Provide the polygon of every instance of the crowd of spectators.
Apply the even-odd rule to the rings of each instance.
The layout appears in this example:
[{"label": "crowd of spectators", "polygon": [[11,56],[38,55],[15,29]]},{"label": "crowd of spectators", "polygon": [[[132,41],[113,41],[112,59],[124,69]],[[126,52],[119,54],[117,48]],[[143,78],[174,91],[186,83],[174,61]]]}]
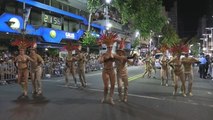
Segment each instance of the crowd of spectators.
[{"label": "crowd of spectators", "polygon": [[[14,81],[17,77],[17,69],[15,63],[14,64],[13,59],[17,54],[17,52],[12,52],[14,53],[7,51],[2,51],[0,55],[0,84],[11,81]],[[65,63],[65,59],[58,56],[51,56],[44,55],[42,56],[45,62],[44,66],[43,67],[43,72],[42,77],[45,78],[56,77],[63,76],[64,74]],[[97,57],[98,59],[98,54],[90,53],[92,54],[87,55],[86,69],[86,73],[93,71],[100,70],[102,69],[102,65],[98,62]],[[76,71],[78,71],[77,68],[77,62],[76,65]]]},{"label": "crowd of spectators", "polygon": [[[13,81],[17,79],[17,68],[13,60],[18,54],[18,52],[17,51],[13,52],[5,51],[1,51],[0,58],[0,84],[3,84],[8,82]],[[41,55],[44,60],[45,64],[44,63],[42,77],[44,78],[59,77],[64,75],[65,62],[65,58],[61,58],[57,55],[53,56],[45,54],[46,55]],[[86,54],[87,62],[86,61],[85,72],[88,73],[94,71],[101,70],[103,66],[103,65],[98,62],[98,60],[99,54],[93,53],[89,53],[91,54]],[[141,59],[139,58],[134,65],[142,65]],[[78,70],[77,65],[77,61],[76,63],[76,74]]]}]

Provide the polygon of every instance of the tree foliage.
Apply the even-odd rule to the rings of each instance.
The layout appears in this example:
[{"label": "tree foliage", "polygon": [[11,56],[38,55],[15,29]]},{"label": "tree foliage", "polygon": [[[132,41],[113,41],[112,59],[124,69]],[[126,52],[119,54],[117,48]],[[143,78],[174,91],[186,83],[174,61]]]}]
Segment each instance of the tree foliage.
[{"label": "tree foliage", "polygon": [[134,41],[133,39],[131,46],[132,44],[132,48],[136,48],[140,43],[140,38],[138,36],[137,39],[136,37]]},{"label": "tree foliage", "polygon": [[138,29],[143,37],[148,37],[150,33],[151,29],[154,32],[160,32],[162,28],[166,22],[166,18],[162,13],[162,0],[113,0],[114,2],[115,7],[117,8],[121,15],[122,22],[125,23],[130,23],[133,29]]},{"label": "tree foliage", "polygon": [[200,51],[199,50],[199,44],[194,44],[196,43],[192,44],[192,46],[190,50],[191,50],[192,55],[198,56]]},{"label": "tree foliage", "polygon": [[89,46],[96,45],[96,40],[98,39],[94,36],[88,31],[86,31],[84,37],[83,38],[82,45],[85,46]]},{"label": "tree foliage", "polygon": [[172,26],[173,25],[167,24],[163,27],[162,32],[163,36],[162,34],[163,37],[161,42],[160,40],[160,44],[165,44],[170,47],[171,46],[172,46],[180,42],[180,40],[176,32]]},{"label": "tree foliage", "polygon": [[91,23],[92,14],[96,11],[98,6],[100,6],[100,1],[98,0],[87,0],[87,10],[88,8],[90,15],[89,13],[89,18],[88,27],[87,31],[90,31]]},{"label": "tree foliage", "polygon": [[95,12],[98,7],[99,5],[100,7],[100,0],[87,0],[87,8],[91,14],[92,13]]},{"label": "tree foliage", "polygon": [[[166,19],[164,15],[162,13],[162,0],[112,0],[112,1],[111,5],[116,8],[119,12],[121,16],[121,20],[123,24],[130,24],[131,28],[134,30],[138,29],[143,37],[148,37],[150,33],[151,29],[154,32],[160,32],[165,23]],[[100,0],[88,0],[88,10],[97,9],[99,5],[100,7]]]},{"label": "tree foliage", "polygon": [[189,40],[191,45],[192,45],[190,49],[192,54],[196,56],[200,53],[198,52],[202,52],[200,51],[199,50],[199,46],[200,48],[199,43],[199,38],[195,37],[194,37]]},{"label": "tree foliage", "polygon": [[136,48],[140,43],[140,37],[136,37],[135,40],[133,40],[131,44],[132,50],[131,54],[133,54]]}]

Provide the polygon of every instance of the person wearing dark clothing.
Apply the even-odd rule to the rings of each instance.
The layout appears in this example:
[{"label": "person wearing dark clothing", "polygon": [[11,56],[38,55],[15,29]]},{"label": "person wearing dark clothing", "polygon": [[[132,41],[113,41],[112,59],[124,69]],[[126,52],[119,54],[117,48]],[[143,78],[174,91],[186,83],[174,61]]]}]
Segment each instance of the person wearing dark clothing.
[{"label": "person wearing dark clothing", "polygon": [[207,62],[206,62],[204,70],[205,70],[205,77],[207,77],[210,63],[210,56],[208,55],[205,56]]},{"label": "person wearing dark clothing", "polygon": [[205,79],[206,78],[205,73],[205,68],[207,61],[205,57],[204,58],[204,54],[201,54],[200,58],[199,59],[200,65],[199,63],[199,68],[200,78],[204,78]]}]

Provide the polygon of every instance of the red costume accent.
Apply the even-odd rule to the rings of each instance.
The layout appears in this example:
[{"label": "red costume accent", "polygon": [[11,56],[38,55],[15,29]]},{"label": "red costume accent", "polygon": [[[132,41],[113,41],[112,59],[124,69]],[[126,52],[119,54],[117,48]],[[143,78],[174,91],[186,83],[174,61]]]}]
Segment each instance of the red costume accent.
[{"label": "red costume accent", "polygon": [[16,39],[16,40],[11,42],[11,45],[14,46],[18,46],[20,50],[21,49],[25,49],[31,46],[34,46],[35,42],[34,41],[30,41],[24,38],[20,38],[22,39]]},{"label": "red costume accent", "polygon": [[115,33],[105,33],[107,34],[102,34],[99,40],[98,39],[98,43],[99,45],[106,44],[106,46],[110,46],[111,45],[115,42],[117,38],[117,34]]}]

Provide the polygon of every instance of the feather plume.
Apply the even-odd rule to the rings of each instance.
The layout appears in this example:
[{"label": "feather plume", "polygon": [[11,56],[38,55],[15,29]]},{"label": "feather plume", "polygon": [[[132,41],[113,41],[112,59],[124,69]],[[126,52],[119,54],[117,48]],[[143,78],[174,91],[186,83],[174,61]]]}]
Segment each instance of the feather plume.
[{"label": "feather plume", "polygon": [[112,45],[116,40],[117,38],[117,34],[115,33],[105,33],[107,34],[102,34],[99,40],[98,41],[99,46],[100,45],[105,44],[108,46]]},{"label": "feather plume", "polygon": [[34,47],[32,46],[36,43],[34,41],[30,41],[24,38],[20,38],[22,39],[16,39],[16,40],[11,42],[11,45],[14,46],[18,46],[19,49],[25,49],[29,47]]}]

